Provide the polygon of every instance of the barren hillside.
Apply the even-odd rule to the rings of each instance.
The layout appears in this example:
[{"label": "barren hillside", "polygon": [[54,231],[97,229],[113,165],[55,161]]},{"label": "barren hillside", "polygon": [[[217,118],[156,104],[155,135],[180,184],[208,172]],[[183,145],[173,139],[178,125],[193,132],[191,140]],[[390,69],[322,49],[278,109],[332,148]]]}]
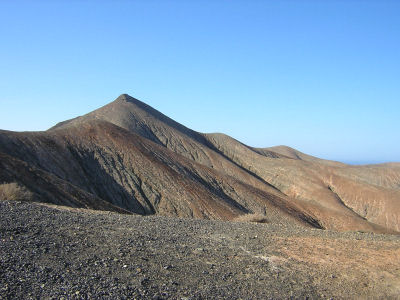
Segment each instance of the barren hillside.
[{"label": "barren hillside", "polygon": [[123,94],[111,103],[81,117],[62,122],[45,132],[18,132],[0,131],[0,182],[17,182],[33,192],[37,201],[64,205],[147,215],[163,215],[196,218],[231,220],[241,215],[256,213],[263,215],[272,223],[281,224],[287,223],[343,231],[352,230],[393,233],[400,230],[400,169],[397,164],[362,166],[350,166],[309,156],[291,148],[283,146],[260,149],[250,147],[222,134],[202,134],[187,128],[133,97]]}]

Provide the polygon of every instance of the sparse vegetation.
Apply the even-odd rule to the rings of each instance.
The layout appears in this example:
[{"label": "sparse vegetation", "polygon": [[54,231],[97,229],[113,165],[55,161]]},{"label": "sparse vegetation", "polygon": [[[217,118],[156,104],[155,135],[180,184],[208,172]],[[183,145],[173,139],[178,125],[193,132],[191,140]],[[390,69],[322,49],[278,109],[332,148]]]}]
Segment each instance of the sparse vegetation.
[{"label": "sparse vegetation", "polygon": [[33,196],[32,192],[31,192],[25,187],[14,182],[12,183],[6,183],[0,184],[0,200],[4,200],[31,201]]},{"label": "sparse vegetation", "polygon": [[234,220],[234,221],[239,222],[244,222],[263,223],[269,223],[269,222],[266,216],[258,213],[249,213],[251,214],[247,214],[239,216],[235,219]]}]

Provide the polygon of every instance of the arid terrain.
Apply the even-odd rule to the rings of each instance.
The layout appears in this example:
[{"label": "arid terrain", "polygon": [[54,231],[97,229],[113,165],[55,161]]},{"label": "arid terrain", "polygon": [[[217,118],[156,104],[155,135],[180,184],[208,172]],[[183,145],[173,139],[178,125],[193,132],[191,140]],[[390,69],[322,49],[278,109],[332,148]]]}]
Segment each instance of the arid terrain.
[{"label": "arid terrain", "polygon": [[351,299],[398,299],[400,294],[400,241],[399,236],[355,232],[345,233],[274,224],[256,224],[151,216],[145,217],[61,207],[50,207],[28,203],[0,201],[1,254],[0,293],[2,299],[40,298],[71,299],[105,298],[146,299]]},{"label": "arid terrain", "polygon": [[[58,298],[62,296],[80,298],[105,297],[195,299],[234,298],[238,299],[289,298],[400,298],[399,236],[400,228],[400,163],[356,166],[316,158],[286,146],[254,148],[221,133],[204,134],[187,128],[133,97],[123,94],[109,104],[83,116],[62,122],[43,132],[22,132],[0,131],[0,149],[1,283],[0,298]],[[10,196],[13,183],[25,196]],[[231,222],[239,220],[257,220],[264,223]]]}]

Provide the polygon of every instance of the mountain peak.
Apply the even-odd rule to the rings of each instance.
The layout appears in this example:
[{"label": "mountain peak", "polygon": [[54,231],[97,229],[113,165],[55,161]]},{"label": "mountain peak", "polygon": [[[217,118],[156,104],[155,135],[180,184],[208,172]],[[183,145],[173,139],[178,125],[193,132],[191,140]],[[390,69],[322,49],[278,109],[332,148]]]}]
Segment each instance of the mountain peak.
[{"label": "mountain peak", "polygon": [[131,96],[127,94],[122,94],[114,101],[123,101],[128,102],[134,100],[138,100],[136,99]]}]

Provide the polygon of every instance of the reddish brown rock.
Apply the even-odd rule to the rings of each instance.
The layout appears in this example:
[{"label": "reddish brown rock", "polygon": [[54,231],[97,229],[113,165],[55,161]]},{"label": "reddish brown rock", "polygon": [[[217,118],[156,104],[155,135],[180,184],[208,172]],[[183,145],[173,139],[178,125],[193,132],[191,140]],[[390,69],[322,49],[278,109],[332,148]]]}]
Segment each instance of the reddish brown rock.
[{"label": "reddish brown rock", "polygon": [[253,213],[264,215],[270,222],[284,224],[293,223],[342,231],[355,230],[392,233],[400,230],[400,166],[396,164],[357,167],[320,159],[302,153],[294,149],[282,146],[262,149],[251,148],[223,134],[201,134],[185,127],[138,100],[124,94],[109,104],[84,116],[62,122],[45,132],[30,132],[18,133],[0,130],[0,181],[7,182],[16,181],[35,193],[36,200],[75,207],[84,207],[142,214],[154,214],[187,217],[230,220],[244,214]]}]

